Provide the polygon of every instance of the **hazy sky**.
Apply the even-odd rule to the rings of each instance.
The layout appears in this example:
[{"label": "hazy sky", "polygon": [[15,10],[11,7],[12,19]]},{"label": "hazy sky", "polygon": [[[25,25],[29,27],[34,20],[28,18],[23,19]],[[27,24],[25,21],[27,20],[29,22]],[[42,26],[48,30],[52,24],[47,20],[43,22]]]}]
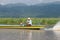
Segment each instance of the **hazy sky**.
[{"label": "hazy sky", "polygon": [[0,4],[4,4],[2,5],[6,4],[11,3],[24,3],[30,5],[32,4],[43,3],[51,2],[60,1],[60,0],[0,0]]}]

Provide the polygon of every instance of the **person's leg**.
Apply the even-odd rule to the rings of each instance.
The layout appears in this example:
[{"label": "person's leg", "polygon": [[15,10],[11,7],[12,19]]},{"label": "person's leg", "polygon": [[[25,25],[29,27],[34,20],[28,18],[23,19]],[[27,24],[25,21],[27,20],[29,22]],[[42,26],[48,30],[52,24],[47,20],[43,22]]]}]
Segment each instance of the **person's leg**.
[{"label": "person's leg", "polygon": [[28,25],[31,26],[31,24]]},{"label": "person's leg", "polygon": [[28,27],[32,25],[30,24],[25,25],[28,26]]}]

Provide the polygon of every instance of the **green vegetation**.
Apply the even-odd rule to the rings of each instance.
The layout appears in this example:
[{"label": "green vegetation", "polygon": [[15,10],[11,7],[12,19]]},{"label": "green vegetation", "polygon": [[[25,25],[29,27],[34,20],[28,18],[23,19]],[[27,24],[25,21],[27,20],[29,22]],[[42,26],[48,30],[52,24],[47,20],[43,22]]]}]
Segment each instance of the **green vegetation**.
[{"label": "green vegetation", "polygon": [[[57,23],[60,19],[60,18],[31,18],[33,22],[33,25],[53,25]],[[0,18],[0,24],[13,24],[11,25],[16,24],[20,24],[21,22],[25,24],[26,23],[26,19],[28,18]]]}]

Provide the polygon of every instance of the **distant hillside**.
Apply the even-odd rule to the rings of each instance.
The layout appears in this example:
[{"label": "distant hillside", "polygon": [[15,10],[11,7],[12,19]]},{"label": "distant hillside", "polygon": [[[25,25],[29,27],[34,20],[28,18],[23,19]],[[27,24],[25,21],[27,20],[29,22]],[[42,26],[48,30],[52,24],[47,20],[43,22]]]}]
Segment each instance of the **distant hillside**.
[{"label": "distant hillside", "polygon": [[53,3],[41,4],[33,5],[29,6],[24,4],[17,3],[19,4],[10,4],[4,5],[0,5],[0,17],[60,17],[60,2],[55,2]]}]

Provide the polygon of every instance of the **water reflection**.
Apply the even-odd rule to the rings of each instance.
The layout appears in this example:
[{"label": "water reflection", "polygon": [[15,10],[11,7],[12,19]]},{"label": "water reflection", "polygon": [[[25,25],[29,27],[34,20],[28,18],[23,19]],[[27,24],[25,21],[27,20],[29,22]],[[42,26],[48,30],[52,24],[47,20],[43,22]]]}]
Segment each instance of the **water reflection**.
[{"label": "water reflection", "polygon": [[37,30],[38,31],[34,30],[36,31],[32,30],[26,30],[14,29],[0,29],[0,40],[60,40],[60,31],[49,31],[45,30],[47,31],[43,31]]},{"label": "water reflection", "polygon": [[57,40],[60,40],[60,31],[54,31],[55,37],[56,35]]},{"label": "water reflection", "polygon": [[45,39],[48,40],[57,40],[56,36],[54,32],[55,31],[45,31]]}]

